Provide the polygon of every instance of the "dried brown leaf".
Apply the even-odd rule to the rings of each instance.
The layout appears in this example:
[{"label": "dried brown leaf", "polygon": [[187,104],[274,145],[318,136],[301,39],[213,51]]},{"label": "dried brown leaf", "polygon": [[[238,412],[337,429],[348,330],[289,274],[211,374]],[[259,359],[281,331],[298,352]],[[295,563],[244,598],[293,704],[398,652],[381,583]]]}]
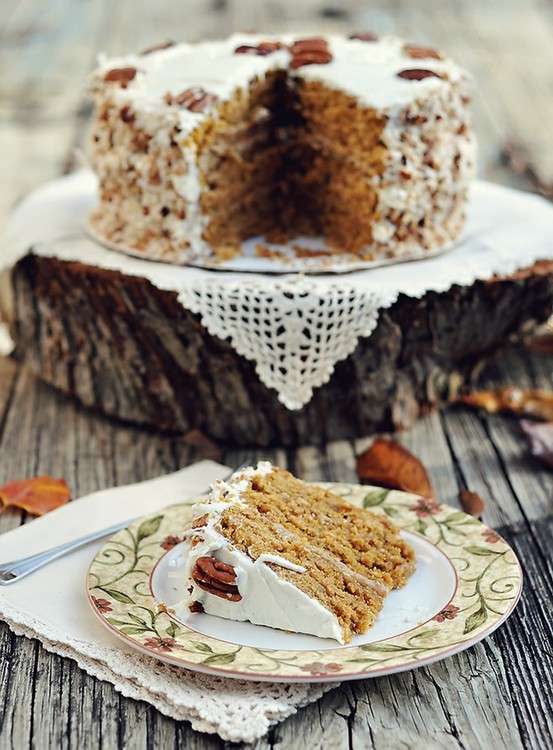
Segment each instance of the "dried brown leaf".
[{"label": "dried brown leaf", "polygon": [[427,472],[419,459],[398,443],[387,439],[376,439],[370,448],[357,457],[357,472],[359,479],[363,482],[416,494],[429,498],[434,498],[434,492]]},{"label": "dried brown leaf", "polygon": [[41,476],[30,479],[10,482],[0,487],[0,507],[16,507],[34,515],[42,515],[53,510],[67,503],[71,496],[69,488],[63,479],[57,479],[47,476]]},{"label": "dried brown leaf", "polygon": [[478,391],[458,397],[458,402],[467,405],[482,409],[489,413],[510,412],[514,414],[527,416],[547,421],[553,421],[553,392],[549,391],[533,389],[523,389],[516,387],[507,387],[498,390]]},{"label": "dried brown leaf", "polygon": [[466,489],[459,492],[459,499],[462,509],[467,513],[475,517],[480,518],[484,512],[485,506],[484,500],[475,492]]},{"label": "dried brown leaf", "polygon": [[200,455],[204,458],[219,462],[222,458],[222,450],[218,445],[198,429],[195,429],[190,431],[183,436],[184,443],[199,450]]}]

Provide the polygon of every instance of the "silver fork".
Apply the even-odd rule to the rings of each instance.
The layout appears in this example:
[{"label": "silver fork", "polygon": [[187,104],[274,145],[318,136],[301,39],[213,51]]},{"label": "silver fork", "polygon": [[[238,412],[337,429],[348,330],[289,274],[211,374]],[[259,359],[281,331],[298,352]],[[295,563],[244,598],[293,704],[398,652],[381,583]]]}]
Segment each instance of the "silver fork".
[{"label": "silver fork", "polygon": [[[0,586],[12,584],[58,558],[91,542],[113,534],[125,528],[137,519],[131,518],[106,528],[99,530],[49,549],[32,555],[9,562],[0,564]],[[233,473],[243,468],[247,464],[242,464],[238,469],[234,470],[222,479],[227,480]]]}]

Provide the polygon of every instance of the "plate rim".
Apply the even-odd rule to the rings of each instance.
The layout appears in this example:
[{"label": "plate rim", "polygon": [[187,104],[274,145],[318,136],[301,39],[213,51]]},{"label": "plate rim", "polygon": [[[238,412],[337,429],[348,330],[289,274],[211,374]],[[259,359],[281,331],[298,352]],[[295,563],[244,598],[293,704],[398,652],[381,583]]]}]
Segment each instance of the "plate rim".
[{"label": "plate rim", "polygon": [[[482,531],[491,531],[505,547],[504,553],[510,552],[517,569],[510,578],[516,578],[517,591],[505,611],[488,624],[476,631],[475,635],[448,645],[436,646],[435,652],[394,665],[368,666],[364,671],[298,674],[248,671],[230,664],[209,665],[192,661],[181,656],[176,657],[147,647],[135,638],[122,632],[105,618],[94,603],[89,582],[91,570],[100,554],[110,542],[131,527],[137,527],[144,521],[172,509],[190,505],[192,502],[166,506],[137,519],[127,527],[111,537],[97,550],[87,570],[85,578],[85,589],[88,603],[94,615],[109,632],[137,651],[172,666],[212,675],[258,682],[293,682],[304,683],[337,682],[383,676],[387,674],[395,674],[431,664],[466,650],[490,635],[506,621],[519,603],[524,584],[524,574],[521,563],[512,547],[502,536],[482,522],[451,506],[435,503],[440,513],[446,511],[464,514]],[[376,490],[417,501],[421,499],[418,495],[365,485],[342,483],[313,483],[329,487],[344,487],[368,493]],[[445,551],[423,534],[409,529],[408,533],[418,536],[433,547],[445,557],[455,574],[455,588],[448,602],[441,611],[450,605],[460,591],[460,575],[451,558]],[[165,611],[167,618],[181,629],[221,644],[238,646],[237,642],[224,640],[214,636],[209,636],[188,626],[169,612]],[[152,564],[146,582],[149,595],[155,606],[159,605],[152,591],[152,578],[159,564],[171,550],[164,549]],[[379,639],[371,643],[380,644],[401,637],[430,623],[438,615],[434,615],[428,619],[398,634]],[[327,662],[337,653],[361,648],[355,644],[345,644],[324,651],[321,658]],[[286,653],[312,653],[314,649],[278,649],[261,649],[265,652]],[[245,645],[239,648],[257,648]]]}]

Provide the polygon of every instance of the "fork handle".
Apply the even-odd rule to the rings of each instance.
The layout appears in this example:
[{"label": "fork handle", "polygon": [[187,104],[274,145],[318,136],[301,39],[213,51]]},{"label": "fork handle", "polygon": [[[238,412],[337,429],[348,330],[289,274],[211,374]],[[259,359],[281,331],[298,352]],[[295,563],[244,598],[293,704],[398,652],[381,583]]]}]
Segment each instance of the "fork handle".
[{"label": "fork handle", "polygon": [[117,524],[91,533],[36,554],[5,563],[0,563],[0,585],[7,585],[17,581],[67,553],[106,536],[111,535],[128,526],[134,519],[128,519]]}]

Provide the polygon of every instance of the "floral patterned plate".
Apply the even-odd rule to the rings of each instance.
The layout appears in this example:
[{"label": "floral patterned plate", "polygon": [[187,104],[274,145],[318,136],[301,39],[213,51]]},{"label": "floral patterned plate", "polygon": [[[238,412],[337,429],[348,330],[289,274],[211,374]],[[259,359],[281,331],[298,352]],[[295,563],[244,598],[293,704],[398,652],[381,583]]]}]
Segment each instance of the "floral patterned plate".
[{"label": "floral patterned plate", "polygon": [[417,569],[405,587],[390,594],[374,626],[364,635],[355,637],[348,646],[340,646],[334,641],[183,611],[177,605],[183,594],[184,582],[181,574],[186,552],[180,534],[191,517],[190,503],[172,506],[136,522],[110,539],[94,558],[87,575],[88,598],[98,619],[115,635],[142,652],[181,667],[228,677],[288,682],[357,679],[403,671],[438,660],[468,648],[495,630],[511,614],[519,599],[522,586],[522,571],[514,552],[498,534],[464,512],[409,494],[360,485],[324,484],[353,503],[387,515],[402,528],[403,535],[416,549]]}]

